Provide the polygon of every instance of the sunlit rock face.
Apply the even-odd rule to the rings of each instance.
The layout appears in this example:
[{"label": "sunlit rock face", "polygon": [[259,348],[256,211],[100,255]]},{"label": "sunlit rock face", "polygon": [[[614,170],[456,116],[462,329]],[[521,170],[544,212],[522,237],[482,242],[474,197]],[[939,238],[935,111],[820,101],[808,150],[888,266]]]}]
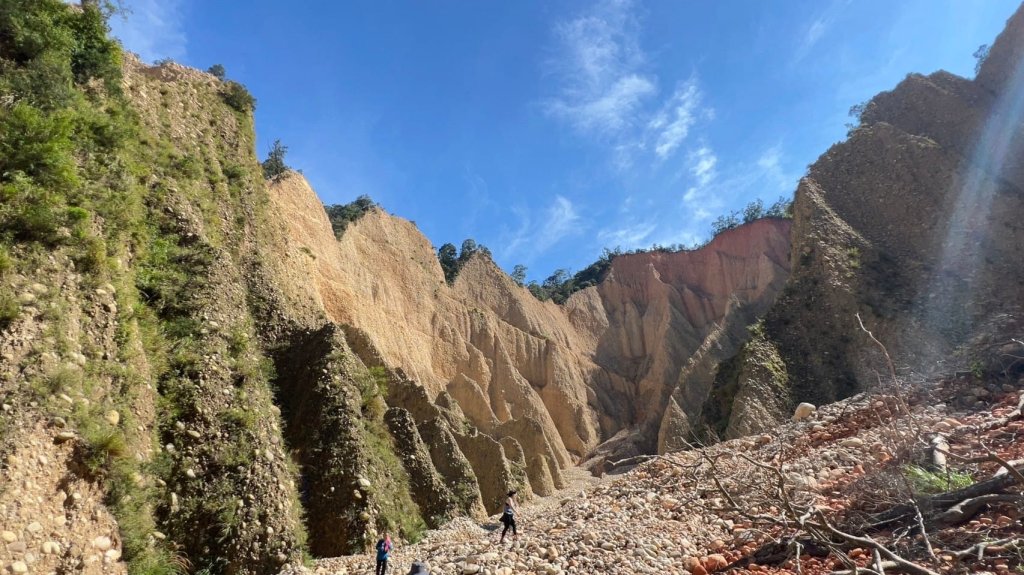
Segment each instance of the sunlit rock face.
[{"label": "sunlit rock face", "polygon": [[[861,330],[856,315],[884,343],[901,373],[961,369],[1020,370],[1006,354],[1019,355],[1024,349],[1006,349],[1024,328],[1024,277],[1019,264],[1024,238],[1024,130],[1024,13],[1018,11],[996,42],[975,81],[940,72],[928,76],[910,75],[892,91],[879,94],[866,105],[859,127],[817,160],[799,186],[794,205],[793,272],[788,286],[764,319],[769,340],[784,361],[794,401],[828,402],[889,378],[879,347]],[[738,390],[751,382],[733,382]]]},{"label": "sunlit rock face", "polygon": [[[615,437],[601,456],[620,456],[656,450],[661,421],[687,361],[713,337],[716,357],[734,352],[745,336],[745,327],[768,307],[786,280],[789,267],[789,220],[765,219],[722,233],[707,246],[693,252],[640,254],[616,258],[602,283],[573,294],[563,306],[537,300],[485,257],[472,257],[451,286],[447,285],[432,246],[411,222],[375,210],[353,224],[336,240],[315,194],[298,173],[273,182],[271,196],[288,229],[291,277],[284,291],[321,305],[331,319],[363,331],[388,367],[400,368],[433,399],[443,392],[450,396],[472,424],[494,439],[514,438],[522,448],[532,489],[545,495],[562,484],[561,470],[590,456],[598,446]],[[723,324],[739,326],[728,346],[718,346]],[[692,392],[699,405],[708,389],[702,388]]]}]

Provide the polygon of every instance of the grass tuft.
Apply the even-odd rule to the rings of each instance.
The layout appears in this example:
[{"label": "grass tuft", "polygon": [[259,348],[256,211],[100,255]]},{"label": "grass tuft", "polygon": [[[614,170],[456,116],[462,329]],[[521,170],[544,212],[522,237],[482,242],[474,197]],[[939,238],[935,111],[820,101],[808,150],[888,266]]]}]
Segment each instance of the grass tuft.
[{"label": "grass tuft", "polygon": [[904,474],[910,482],[915,492],[921,494],[935,494],[970,486],[974,481],[970,475],[962,472],[950,471],[944,473],[931,471],[918,466],[910,465],[904,468]]}]

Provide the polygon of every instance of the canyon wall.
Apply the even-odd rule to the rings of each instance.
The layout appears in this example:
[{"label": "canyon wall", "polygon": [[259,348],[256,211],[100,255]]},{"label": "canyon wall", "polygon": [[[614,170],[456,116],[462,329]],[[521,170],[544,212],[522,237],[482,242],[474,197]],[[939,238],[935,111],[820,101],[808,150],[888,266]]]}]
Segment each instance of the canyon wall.
[{"label": "canyon wall", "polygon": [[[301,270],[297,287],[322,306],[330,320],[361,329],[379,355],[382,365],[400,369],[432,399],[446,392],[476,428],[495,439],[515,438],[524,449],[533,490],[544,495],[561,484],[561,470],[595,453],[616,458],[654,451],[664,414],[682,369],[693,354],[728,323],[746,327],[764,311],[784,284],[789,266],[789,220],[765,219],[723,233],[701,249],[687,252],[638,254],[616,257],[601,284],[574,293],[563,306],[539,301],[484,256],[474,256],[448,286],[431,244],[410,222],[376,209],[351,225],[337,241],[314,192],[299,174],[290,174],[270,184],[274,209],[288,225],[290,258]],[[731,352],[745,339],[740,328]],[[706,387],[692,393],[701,400],[709,391]]]},{"label": "canyon wall", "polygon": [[[1024,277],[1017,262],[1024,242],[1024,68],[1024,12],[1018,10],[997,39],[973,81],[940,71],[930,75],[911,74],[891,91],[877,95],[865,105],[858,127],[816,161],[798,187],[794,203],[793,272],[787,287],[763,320],[766,337],[759,345],[769,345],[780,356],[795,401],[827,402],[891,379],[881,350],[862,329],[857,317],[886,346],[900,376],[920,381],[937,372],[1010,373],[1021,371],[1019,336],[1024,315]],[[752,382],[742,376],[722,384],[739,392]],[[754,396],[774,402],[776,394]]]}]

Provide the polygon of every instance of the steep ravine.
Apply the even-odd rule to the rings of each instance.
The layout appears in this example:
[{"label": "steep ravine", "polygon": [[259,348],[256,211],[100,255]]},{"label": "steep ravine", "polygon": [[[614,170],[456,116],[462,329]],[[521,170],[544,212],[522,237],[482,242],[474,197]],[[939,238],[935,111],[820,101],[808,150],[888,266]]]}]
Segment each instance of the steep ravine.
[{"label": "steep ravine", "polygon": [[[930,368],[1019,376],[1024,285],[1018,262],[1024,239],[1024,169],[1022,145],[1024,14],[1015,14],[974,81],[945,74],[913,75],[867,104],[859,127],[815,162],[797,189],[793,220],[762,219],[722,233],[698,251],[617,256],[601,283],[573,294],[563,305],[538,301],[486,257],[474,256],[449,286],[430,243],[410,222],[375,209],[335,238],[320,200],[299,173],[265,181],[256,156],[251,96],[239,84],[172,63],[147,67],[109,41],[96,4],[73,7],[57,0],[19,1],[0,23],[0,119],[2,141],[38,141],[0,159],[0,531],[0,565],[12,573],[116,572],[265,574],[316,556],[363,552],[384,529],[408,540],[459,515],[480,519],[499,510],[504,491],[548,495],[569,482],[568,468],[581,464],[600,474],[634,455],[685,449],[691,440],[766,432],[799,401],[826,402],[869,386],[885,368],[877,348],[859,329],[856,315],[888,346],[902,373]],[[73,43],[75,48],[37,46],[11,28]]]}]

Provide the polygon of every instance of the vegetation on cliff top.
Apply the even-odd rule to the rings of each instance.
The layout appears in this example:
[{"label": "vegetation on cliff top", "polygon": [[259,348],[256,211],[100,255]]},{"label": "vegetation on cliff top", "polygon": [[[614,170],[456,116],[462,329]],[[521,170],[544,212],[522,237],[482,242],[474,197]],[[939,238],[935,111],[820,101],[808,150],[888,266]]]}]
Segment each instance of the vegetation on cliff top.
[{"label": "vegetation on cliff top", "polygon": [[379,206],[368,195],[361,195],[355,201],[345,204],[335,204],[325,205],[324,207],[336,238],[340,239],[349,225],[362,217]]},{"label": "vegetation on cliff top", "polygon": [[780,198],[766,209],[762,200],[758,199],[749,203],[744,209],[720,216],[712,222],[712,236],[708,240],[690,246],[675,244],[666,246],[655,244],[648,248],[639,248],[631,250],[622,250],[619,246],[612,249],[604,248],[600,257],[596,261],[573,275],[568,269],[558,269],[540,283],[532,281],[525,285],[526,266],[516,265],[511,276],[518,284],[527,288],[540,301],[551,300],[558,304],[562,304],[575,292],[599,284],[611,266],[612,260],[620,256],[647,253],[673,253],[699,249],[708,244],[716,236],[725,231],[762,218],[792,218],[792,199]]},{"label": "vegetation on cliff top", "polygon": [[476,243],[474,239],[465,239],[461,246],[461,250],[457,252],[455,246],[450,243],[446,243],[439,248],[437,253],[446,281],[449,285],[453,284],[457,276],[461,270],[474,254],[479,253],[491,259],[491,252],[487,247]]}]

